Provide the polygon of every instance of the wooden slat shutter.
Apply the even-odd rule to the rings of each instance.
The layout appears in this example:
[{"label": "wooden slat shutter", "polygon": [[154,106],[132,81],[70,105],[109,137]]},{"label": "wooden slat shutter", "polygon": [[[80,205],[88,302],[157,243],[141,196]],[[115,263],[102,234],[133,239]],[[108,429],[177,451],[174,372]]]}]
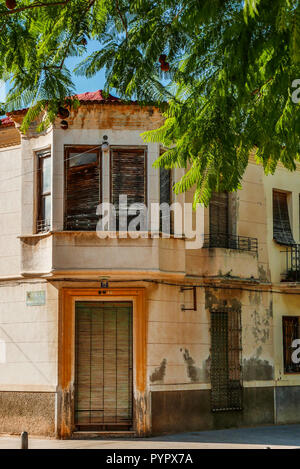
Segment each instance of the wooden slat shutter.
[{"label": "wooden slat shutter", "polygon": [[96,214],[97,206],[100,202],[101,196],[101,189],[100,185],[101,177],[99,152],[86,153],[86,148],[74,149],[66,151],[65,176],[65,229],[69,230],[92,231],[96,229],[97,222],[99,218]]},{"label": "wooden slat shutter", "polygon": [[287,193],[277,191],[273,191],[273,238],[278,244],[287,245],[295,244],[291,228],[288,209],[287,197]]},{"label": "wooden slat shutter", "polygon": [[160,203],[166,203],[171,204],[171,173],[170,169],[160,168]]},{"label": "wooden slat shutter", "polygon": [[[111,150],[111,199],[118,213],[119,206],[119,195],[127,195],[127,201],[128,205],[135,203],[147,204],[146,190],[146,179],[147,175],[146,166],[146,149],[137,148],[133,149],[129,148],[115,148]],[[133,217],[128,216],[128,223]]]},{"label": "wooden slat shutter", "polygon": [[209,247],[216,248],[228,248],[233,247],[231,238],[229,236],[229,201],[227,192],[223,192],[219,193],[213,193],[210,201],[209,208]]},{"label": "wooden slat shutter", "polygon": [[76,302],[76,370],[75,393],[75,424],[82,429],[92,427],[102,429],[130,428],[132,424],[132,309],[131,303],[91,302]]},{"label": "wooden slat shutter", "polygon": [[228,198],[228,192],[223,192],[221,193],[213,193],[210,203],[209,208],[209,223],[210,235],[227,235],[229,232],[229,221]]},{"label": "wooden slat shutter", "polygon": [[[160,204],[168,204],[170,207],[172,203],[172,198],[171,175],[171,170],[163,168],[160,168]],[[160,229],[162,232],[163,226],[164,221],[169,227],[170,233],[173,233],[173,220],[172,213],[170,213],[170,218],[169,215],[165,221],[165,217],[163,213],[160,213]]]}]

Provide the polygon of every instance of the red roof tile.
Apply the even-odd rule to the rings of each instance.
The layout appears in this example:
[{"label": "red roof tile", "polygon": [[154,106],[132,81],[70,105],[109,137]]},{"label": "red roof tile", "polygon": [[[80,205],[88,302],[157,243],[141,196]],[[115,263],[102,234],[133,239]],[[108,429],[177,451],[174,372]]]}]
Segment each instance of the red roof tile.
[{"label": "red roof tile", "polygon": [[109,103],[116,102],[120,102],[120,99],[109,94],[109,95],[106,99],[103,95],[103,89],[102,91],[101,89],[94,92],[87,92],[80,94],[75,95],[74,97],[75,97],[81,102],[104,102]]},{"label": "red roof tile", "polygon": [[[114,103],[118,103],[123,104],[121,103],[129,104],[116,97],[109,94],[106,99],[103,95],[103,90],[102,89],[92,92],[87,92],[80,94],[73,95],[72,97],[76,98],[82,103],[105,103],[109,104]],[[25,108],[27,109],[22,109],[13,111],[7,113],[8,118],[0,119],[0,127],[7,127],[15,125],[10,117],[10,115],[24,114],[29,109]],[[131,104],[137,104],[137,101],[130,101]]]},{"label": "red roof tile", "polygon": [[9,117],[5,117],[5,118],[0,119],[0,128],[6,127],[10,127],[15,125],[14,124],[13,120]]}]

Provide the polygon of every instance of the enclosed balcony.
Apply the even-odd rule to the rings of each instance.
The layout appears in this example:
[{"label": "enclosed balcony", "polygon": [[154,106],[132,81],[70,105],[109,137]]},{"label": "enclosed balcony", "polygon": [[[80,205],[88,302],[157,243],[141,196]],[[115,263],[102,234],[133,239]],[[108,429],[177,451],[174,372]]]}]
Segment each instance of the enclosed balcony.
[{"label": "enclosed balcony", "polygon": [[185,270],[185,240],[172,238],[168,239],[146,237],[147,233],[141,233],[139,238],[125,237],[129,233],[121,233],[116,236],[101,238],[97,232],[63,231],[60,232],[50,232],[46,234],[27,236],[21,236],[21,267],[23,275],[39,274],[44,275],[74,274],[83,275],[98,275],[109,272],[123,274],[134,274],[138,272],[146,277],[152,274],[162,272],[181,276]]},{"label": "enclosed balcony", "polygon": [[242,279],[259,279],[258,262],[258,240],[255,238],[228,234],[212,233],[204,235],[204,244],[202,249],[193,251],[193,250],[188,251],[186,261],[186,268],[190,275],[209,277],[232,277]]}]

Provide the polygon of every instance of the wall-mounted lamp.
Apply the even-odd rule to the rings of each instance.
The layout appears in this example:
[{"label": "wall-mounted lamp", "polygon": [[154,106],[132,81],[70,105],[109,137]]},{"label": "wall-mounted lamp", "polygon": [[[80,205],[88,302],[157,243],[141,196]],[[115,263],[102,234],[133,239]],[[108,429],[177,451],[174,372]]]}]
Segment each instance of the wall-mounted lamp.
[{"label": "wall-mounted lamp", "polygon": [[109,150],[109,146],[108,137],[105,135],[104,134],[102,143],[101,148],[102,148],[102,152],[107,153]]},{"label": "wall-mounted lamp", "polygon": [[[103,277],[101,278],[100,279],[100,288],[102,289],[108,289],[109,287],[109,280],[108,282],[109,277]],[[106,290],[102,291],[100,289],[99,294],[104,294],[107,292],[105,291]]]},{"label": "wall-mounted lamp", "polygon": [[101,288],[107,288],[109,287],[109,283],[108,280],[101,280]]}]

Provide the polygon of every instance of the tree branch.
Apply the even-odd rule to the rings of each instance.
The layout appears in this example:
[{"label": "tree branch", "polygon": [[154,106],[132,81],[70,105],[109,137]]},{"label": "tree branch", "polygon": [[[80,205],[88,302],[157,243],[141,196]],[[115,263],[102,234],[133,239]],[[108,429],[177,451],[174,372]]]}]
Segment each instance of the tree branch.
[{"label": "tree branch", "polygon": [[[67,55],[73,39],[74,37],[77,33],[76,29],[71,35],[68,41],[63,58],[60,65],[59,64],[59,69],[61,70],[67,57]],[[82,12],[82,16],[84,16],[89,10],[92,7],[96,0],[90,0],[86,9]]]},{"label": "tree branch", "polygon": [[119,2],[120,1],[116,0],[116,8],[123,25],[126,36],[127,41],[128,40],[128,36],[127,25],[122,14],[120,10],[119,3]]},{"label": "tree branch", "polygon": [[254,95],[258,94],[259,98],[260,97],[262,93],[261,91],[263,87],[273,80],[274,77],[272,77],[268,79],[265,83],[255,90],[251,92],[253,93],[250,94]]},{"label": "tree branch", "polygon": [[62,5],[62,6],[67,4],[72,0],[64,0],[66,1],[61,1],[48,3],[44,3],[40,2],[34,3],[30,5],[18,8],[12,10],[8,10],[0,13],[0,17],[11,15],[16,13],[30,9],[42,7],[57,6]]}]

